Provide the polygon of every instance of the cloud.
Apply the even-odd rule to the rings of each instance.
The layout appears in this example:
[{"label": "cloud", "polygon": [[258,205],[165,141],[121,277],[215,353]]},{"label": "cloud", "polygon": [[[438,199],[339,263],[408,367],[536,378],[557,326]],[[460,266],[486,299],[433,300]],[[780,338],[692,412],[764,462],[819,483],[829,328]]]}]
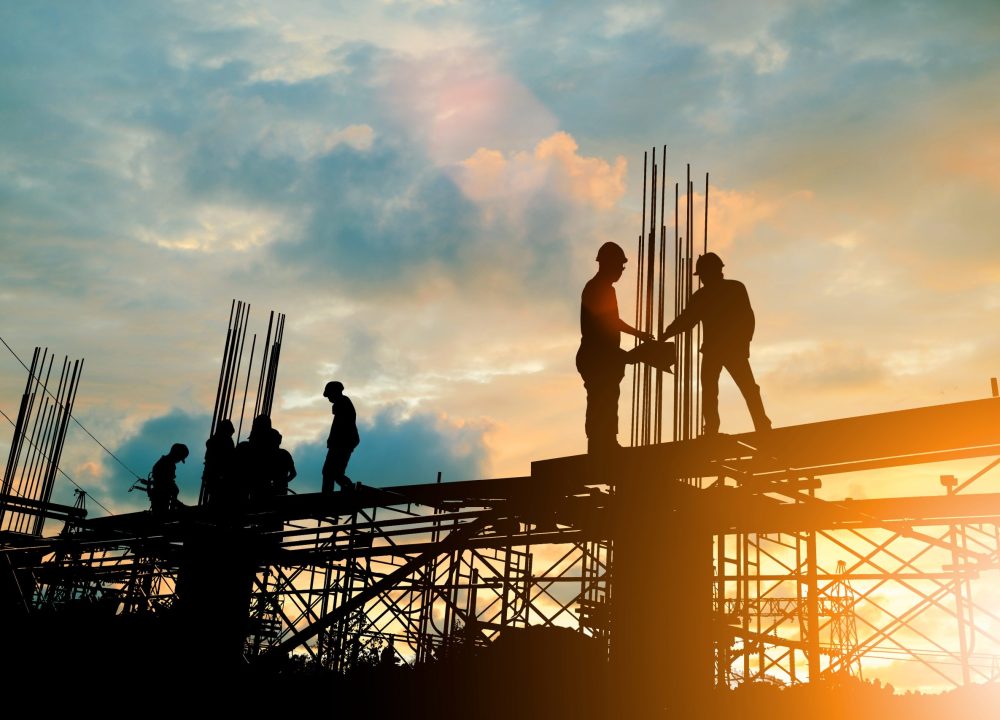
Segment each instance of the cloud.
[{"label": "cloud", "polygon": [[501,151],[481,148],[460,163],[456,171],[457,182],[467,196],[479,202],[518,198],[523,202],[524,197],[543,192],[554,192],[572,202],[604,209],[614,207],[624,194],[627,163],[623,156],[616,157],[613,164],[601,158],[580,156],[578,143],[568,133],[558,132],[539,142],[532,153],[515,152],[508,159]]},{"label": "cloud", "polygon": [[768,374],[772,392],[795,393],[806,391],[813,393],[857,393],[874,391],[887,377],[887,369],[882,360],[860,347],[824,343],[791,354],[781,360]]},{"label": "cloud", "polygon": [[299,231],[290,225],[288,239],[272,246],[277,263],[296,266],[313,281],[332,276],[344,291],[412,297],[436,286],[438,295],[449,286],[478,297],[519,294],[536,299],[566,289],[579,247],[597,247],[625,215],[615,211],[625,189],[626,161],[620,157],[613,162],[581,154],[575,141],[563,132],[538,141],[531,153],[520,149],[507,155],[496,149],[482,149],[455,166],[439,168],[413,149],[384,139],[363,153],[347,147],[336,148],[305,169],[298,196],[308,214]]},{"label": "cloud", "polygon": [[518,80],[498,67],[497,58],[477,48],[452,49],[417,59],[407,57],[390,60],[384,68],[385,86],[382,96],[397,131],[416,139],[424,146],[431,161],[439,165],[448,165],[468,156],[481,146],[508,148],[523,147],[557,130],[557,122],[549,110]]},{"label": "cloud", "polygon": [[341,146],[324,156],[306,173],[305,199],[310,216],[298,238],[274,248],[279,261],[299,263],[308,272],[333,274],[348,285],[398,283],[405,277],[418,277],[432,266],[460,265],[469,248],[479,239],[476,232],[476,210],[442,172],[422,167],[418,156],[385,143],[363,153]]},{"label": "cloud", "polygon": [[[148,419],[135,432],[117,447],[112,450],[125,464],[141,473],[150,471],[154,463],[169,451],[172,444],[179,443],[187,445],[190,454],[186,461],[178,464],[176,480],[179,488],[179,499],[186,504],[196,504],[201,484],[201,474],[204,455],[204,443],[209,434],[210,416],[191,414],[175,409],[166,414]],[[118,508],[126,507],[133,510],[147,508],[145,494],[135,492],[126,497],[126,491],[135,480],[120,465],[109,461],[110,475],[107,485],[114,490],[111,498],[98,498],[110,502]]]},{"label": "cloud", "polygon": [[786,0],[773,0],[763,3],[742,3],[729,0],[718,0],[697,5],[674,1],[664,10],[661,25],[665,34],[676,42],[700,44],[713,54],[727,60],[734,57],[736,61],[749,61],[757,74],[766,74],[782,70],[789,55],[788,45],[774,30],[796,5]]},{"label": "cloud", "polygon": [[285,218],[276,212],[251,208],[239,208],[228,205],[207,204],[195,210],[194,217],[187,217],[170,225],[186,224],[186,228],[167,228],[148,229],[141,226],[136,229],[136,236],[142,241],[152,243],[163,248],[189,251],[212,252],[246,251],[273,241],[285,223]]},{"label": "cloud", "polygon": [[[779,196],[763,191],[743,191],[709,185],[709,217],[708,242],[710,250],[722,253],[730,249],[737,240],[744,243],[753,241],[756,234],[769,232],[775,226],[787,228],[785,216],[791,214],[800,215],[814,196],[810,191],[795,191]],[[699,249],[704,236],[705,194],[695,191],[692,196],[695,247]],[[684,234],[684,214],[687,203],[687,196],[682,193],[678,200],[680,209],[680,236]],[[693,179],[694,186],[698,188],[698,179]],[[670,226],[674,223],[669,216]]]}]

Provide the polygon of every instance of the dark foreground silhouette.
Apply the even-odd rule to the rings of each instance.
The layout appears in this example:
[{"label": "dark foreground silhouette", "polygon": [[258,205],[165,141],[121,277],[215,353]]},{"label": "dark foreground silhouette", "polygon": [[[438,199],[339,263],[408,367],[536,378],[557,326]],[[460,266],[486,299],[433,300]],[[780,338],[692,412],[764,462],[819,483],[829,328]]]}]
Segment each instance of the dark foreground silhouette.
[{"label": "dark foreground silhouette", "polygon": [[[225,672],[204,657],[194,636],[180,615],[107,616],[106,609],[82,602],[79,607],[0,624],[6,642],[0,665],[7,688],[22,690],[45,686],[53,691],[44,704],[51,709],[88,701],[96,706],[136,701],[151,704],[142,712],[156,716],[191,714],[205,708],[242,711],[322,709],[330,714],[356,713],[358,717],[377,718],[403,713],[410,718],[621,718],[621,698],[608,681],[607,665],[599,644],[569,629],[538,627],[506,631],[490,647],[457,646],[418,668],[386,661],[383,652],[362,653],[355,667],[343,674],[323,670],[300,655]],[[895,694],[890,687],[846,677],[793,687],[753,684],[731,691],[715,691],[701,701],[699,712],[650,709],[647,718],[728,718],[743,720],[816,719],[887,720],[900,717],[909,720],[992,718],[1000,704],[1000,684],[974,685],[939,695]]]}]

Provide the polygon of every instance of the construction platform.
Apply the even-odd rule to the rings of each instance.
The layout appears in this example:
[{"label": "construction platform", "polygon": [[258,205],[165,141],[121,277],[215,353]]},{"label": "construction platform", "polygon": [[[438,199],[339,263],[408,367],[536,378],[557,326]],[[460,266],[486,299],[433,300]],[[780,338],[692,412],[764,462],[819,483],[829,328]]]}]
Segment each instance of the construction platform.
[{"label": "construction platform", "polygon": [[[223,514],[210,507],[187,507],[157,518],[150,511],[83,520],[78,509],[49,505],[43,512],[66,522],[67,531],[52,538],[9,538],[5,549],[25,611],[78,598],[110,598],[115,612],[158,612],[178,601],[202,613],[232,613],[255,622],[221,624],[253,657],[269,657],[295,651],[343,668],[352,636],[399,634],[417,661],[430,658],[454,641],[461,624],[463,642],[487,643],[503,630],[533,624],[570,624],[605,643],[620,684],[631,687],[638,709],[661,706],[665,698],[694,697],[712,687],[780,669],[795,680],[853,666],[865,650],[865,639],[835,648],[821,642],[821,632],[844,620],[831,598],[849,582],[932,582],[925,605],[938,605],[951,596],[963,647],[948,650],[969,676],[974,663],[968,641],[979,632],[969,608],[981,610],[967,588],[970,581],[998,568],[997,543],[971,543],[968,529],[1000,527],[1000,493],[962,494],[963,486],[953,483],[945,494],[849,500],[817,498],[823,475],[1000,455],[1000,399],[993,398],[716,437],[622,449],[601,457],[583,455],[536,461],[529,476],[278,497]],[[880,533],[877,543],[910,542],[948,557],[948,567],[906,562],[892,568],[873,565],[873,551],[847,548],[858,560],[837,573],[822,564],[816,541],[869,531]],[[771,535],[782,539],[799,557],[780,571],[766,572],[760,547]],[[538,548],[550,545],[574,548],[572,565],[549,562],[539,573]],[[236,556],[236,569],[219,580],[208,576]],[[792,583],[771,597],[759,585]],[[784,610],[780,621],[767,621],[779,604]]]}]

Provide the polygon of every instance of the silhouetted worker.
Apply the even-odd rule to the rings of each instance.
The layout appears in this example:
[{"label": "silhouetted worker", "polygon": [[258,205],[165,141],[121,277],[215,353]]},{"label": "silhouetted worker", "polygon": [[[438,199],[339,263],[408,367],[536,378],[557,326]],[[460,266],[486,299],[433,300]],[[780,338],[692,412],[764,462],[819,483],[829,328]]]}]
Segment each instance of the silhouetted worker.
[{"label": "silhouetted worker", "polygon": [[644,340],[653,340],[652,336],[629,325],[620,318],[614,285],[622,276],[627,258],[622,248],[614,242],[607,242],[600,247],[596,259],[600,267],[595,275],[584,287],[581,299],[581,343],[576,356],[576,366],[582,377],[587,395],[585,428],[588,441],[588,451],[592,453],[618,447],[618,406],[621,381],[627,359],[625,353],[620,347],[620,333],[624,332]]},{"label": "silhouetted worker", "polygon": [[152,513],[161,514],[174,509],[181,505],[177,499],[179,491],[176,481],[176,462],[184,462],[189,454],[187,445],[176,443],[171,448],[167,455],[162,456],[154,465],[151,471],[151,480],[148,491]]},{"label": "silhouetted worker", "polygon": [[274,496],[283,496],[287,494],[288,485],[297,475],[293,458],[289,451],[281,447],[282,436],[278,430],[272,428],[270,436],[271,443],[269,451],[269,470],[271,491]]},{"label": "silhouetted worker", "polygon": [[756,383],[749,362],[749,348],[755,328],[755,319],[745,286],[737,281],[723,278],[723,262],[717,254],[709,252],[697,258],[695,273],[700,277],[703,287],[694,292],[685,310],[664,329],[662,337],[668,337],[687,331],[701,321],[703,328],[701,375],[704,435],[718,435],[720,422],[718,407],[719,378],[723,367],[727,369],[745,399],[756,430],[770,430],[771,423],[764,410],[759,387]]},{"label": "silhouetted worker", "polygon": [[232,504],[232,498],[233,490],[231,485],[234,481],[232,470],[235,447],[233,439],[235,429],[230,419],[224,419],[218,422],[216,431],[206,442],[206,449],[202,479],[206,489],[206,499],[209,504],[218,505]]},{"label": "silhouetted worker", "polygon": [[241,500],[256,501],[271,495],[271,479],[269,474],[271,450],[273,445],[271,418],[266,415],[259,415],[254,419],[247,439],[236,446],[235,467],[237,471],[237,482],[247,483],[238,492]]},{"label": "silhouetted worker", "polygon": [[334,416],[327,443],[328,451],[323,468],[322,492],[333,492],[335,483],[345,490],[353,489],[353,483],[345,474],[347,465],[354,450],[360,442],[356,420],[356,411],[350,399],[343,394],[344,386],[338,381],[331,381],[326,384],[323,395],[333,404],[331,410]]}]

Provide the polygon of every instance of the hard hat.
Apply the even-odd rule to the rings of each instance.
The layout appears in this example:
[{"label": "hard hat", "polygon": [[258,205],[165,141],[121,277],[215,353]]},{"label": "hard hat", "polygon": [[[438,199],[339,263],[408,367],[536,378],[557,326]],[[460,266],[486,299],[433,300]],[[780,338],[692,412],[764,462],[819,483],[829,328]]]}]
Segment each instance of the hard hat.
[{"label": "hard hat", "polygon": [[600,247],[596,257],[596,262],[619,262],[623,263],[627,262],[627,258],[623,249],[616,242],[608,241]]},{"label": "hard hat", "polygon": [[323,395],[328,398],[337,393],[342,393],[344,389],[344,385],[338,381],[331,381],[326,384]]},{"label": "hard hat", "polygon": [[186,445],[178,443],[172,445],[169,455],[177,457],[179,461],[183,463],[190,453]]},{"label": "hard hat", "polygon": [[261,414],[254,418],[251,426],[251,430],[249,435],[249,439],[260,439],[263,434],[269,433],[272,428],[271,420],[269,416],[265,414]]},{"label": "hard hat", "polygon": [[714,272],[719,271],[724,267],[724,263],[718,255],[712,252],[709,252],[697,258],[694,275],[704,274],[706,270],[710,274]]}]

